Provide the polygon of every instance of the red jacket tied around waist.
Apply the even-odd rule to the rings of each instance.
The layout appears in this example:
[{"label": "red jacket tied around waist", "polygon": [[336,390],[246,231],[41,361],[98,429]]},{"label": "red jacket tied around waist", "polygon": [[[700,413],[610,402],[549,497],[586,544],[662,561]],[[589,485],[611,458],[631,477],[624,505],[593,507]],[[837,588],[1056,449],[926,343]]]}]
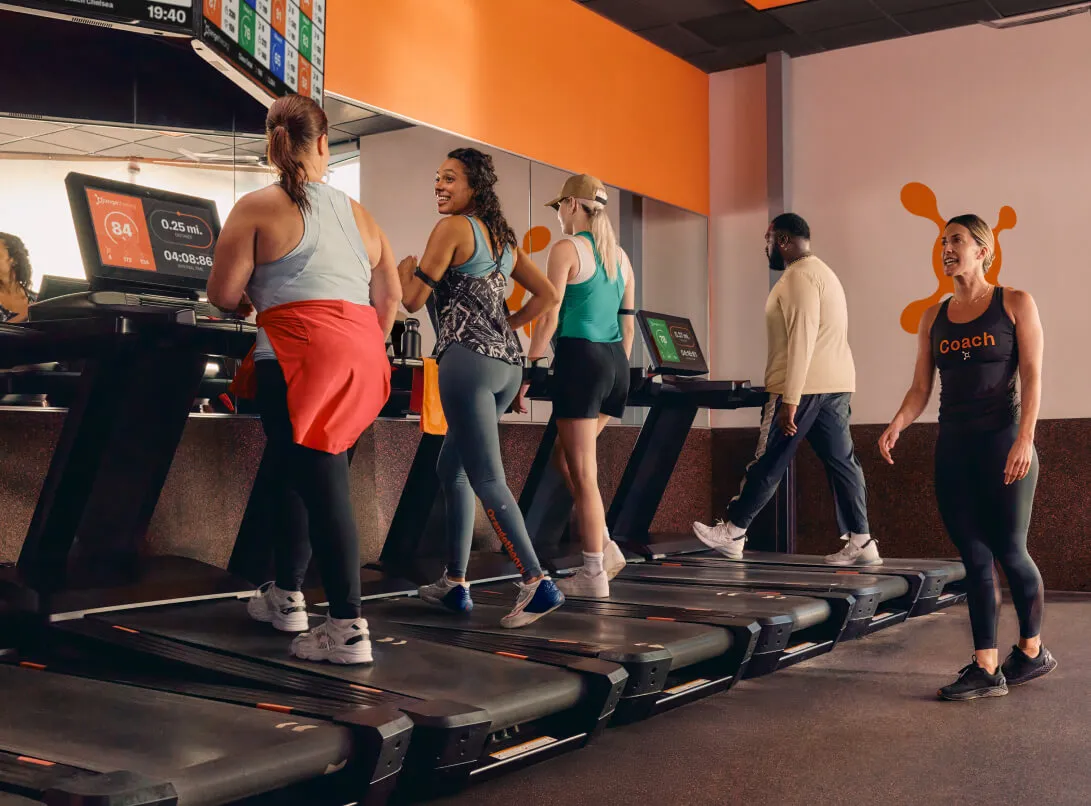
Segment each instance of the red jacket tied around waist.
[{"label": "red jacket tied around waist", "polygon": [[[267,335],[281,367],[287,384],[287,403],[295,442],[308,448],[336,454],[348,450],[374,421],[389,398],[391,369],[375,308],[338,300],[311,300],[281,304],[258,314],[257,323]],[[253,347],[236,373],[231,389],[242,398],[252,399],[257,395]]]}]

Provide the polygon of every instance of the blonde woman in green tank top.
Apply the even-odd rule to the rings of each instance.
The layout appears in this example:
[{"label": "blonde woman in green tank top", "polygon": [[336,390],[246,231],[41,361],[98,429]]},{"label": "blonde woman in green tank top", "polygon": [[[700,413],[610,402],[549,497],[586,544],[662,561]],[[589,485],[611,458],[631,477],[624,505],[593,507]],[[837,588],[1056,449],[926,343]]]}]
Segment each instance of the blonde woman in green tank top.
[{"label": "blonde woman in green tank top", "polygon": [[584,564],[576,573],[556,583],[566,595],[597,598],[609,597],[609,581],[626,565],[620,549],[609,538],[597,476],[597,438],[611,417],[622,417],[628,392],[629,362],[634,335],[635,286],[630,261],[619,245],[607,212],[608,195],[601,181],[586,174],[569,177],[558,197],[548,205],[556,209],[564,237],[551,247],[547,264],[548,277],[561,294],[561,302],[543,316],[534,332],[528,354],[532,363],[544,361],[548,344],[557,335],[554,358],[553,411],[558,426],[559,450],[554,450],[554,461],[575,501],[576,526],[583,551]]}]

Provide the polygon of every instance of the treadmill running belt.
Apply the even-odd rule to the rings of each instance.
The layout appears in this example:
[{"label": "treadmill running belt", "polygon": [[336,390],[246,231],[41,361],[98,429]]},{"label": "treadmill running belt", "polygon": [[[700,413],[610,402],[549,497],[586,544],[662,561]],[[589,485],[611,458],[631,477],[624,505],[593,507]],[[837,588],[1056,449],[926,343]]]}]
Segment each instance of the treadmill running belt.
[{"label": "treadmill running belt", "polygon": [[701,587],[674,585],[654,585],[615,579],[610,583],[610,597],[596,601],[708,610],[710,609],[742,617],[759,618],[786,614],[792,618],[796,630],[802,630],[822,623],[830,617],[831,609],[827,601],[802,596],[759,594],[742,591],[716,591]]},{"label": "treadmill running belt", "polygon": [[[965,578],[965,567],[962,562],[954,560],[884,558],[883,563],[877,566],[860,566],[850,569],[860,571],[864,573],[883,574],[887,572],[916,571],[928,574],[942,574],[947,583],[959,581]],[[828,570],[836,570],[826,563],[823,556],[817,555],[785,554],[774,552],[745,551],[741,562],[752,562],[809,568],[820,566]],[[716,552],[703,552],[693,557],[728,559]]]},{"label": "treadmill running belt", "polygon": [[619,579],[638,581],[643,579],[677,583],[694,582],[705,584],[736,586],[779,592],[792,591],[821,591],[850,593],[857,596],[879,594],[882,602],[905,595],[910,588],[904,578],[893,576],[880,576],[851,572],[833,572],[797,571],[789,569],[755,569],[747,565],[701,566],[686,566],[661,562],[630,564],[619,574]]},{"label": "treadmill running belt", "polygon": [[[376,620],[369,623],[374,660],[370,665],[343,666],[297,659],[288,654],[292,636],[250,619],[244,602],[230,600],[125,612],[89,618],[229,654],[247,657],[355,686],[364,686],[422,699],[455,701],[487,710],[492,721],[492,732],[578,705],[585,693],[582,676],[565,670],[400,636],[395,627],[386,634],[383,625]],[[312,617],[312,626],[320,622],[319,617]]]},{"label": "treadmill running belt", "polygon": [[347,728],[296,717],[295,723],[314,727],[301,731],[283,729],[284,716],[280,714],[101,681],[0,665],[0,690],[4,691],[3,717],[0,721],[0,751],[102,774],[122,770],[173,785],[182,804],[222,803],[269,792],[282,787],[321,776],[349,759],[353,740]]},{"label": "treadmill running belt", "polygon": [[[563,608],[528,626],[513,630],[502,627],[499,622],[509,603],[500,592],[474,587],[470,589],[475,595],[475,607],[469,614],[455,614],[414,598],[365,602],[363,610],[366,617],[373,615],[388,621],[472,631],[509,637],[513,642],[531,638],[553,643],[553,648],[563,652],[567,643],[594,645],[601,652],[609,652],[614,649],[630,654],[638,644],[643,649],[662,647],[669,651],[672,657],[671,668],[678,669],[726,653],[732,646],[731,636],[726,630],[693,624],[651,622],[638,619],[606,619],[578,614],[565,613]],[[485,601],[486,597],[503,602],[503,606],[494,606]],[[615,660],[609,655],[600,655],[607,660]]]}]

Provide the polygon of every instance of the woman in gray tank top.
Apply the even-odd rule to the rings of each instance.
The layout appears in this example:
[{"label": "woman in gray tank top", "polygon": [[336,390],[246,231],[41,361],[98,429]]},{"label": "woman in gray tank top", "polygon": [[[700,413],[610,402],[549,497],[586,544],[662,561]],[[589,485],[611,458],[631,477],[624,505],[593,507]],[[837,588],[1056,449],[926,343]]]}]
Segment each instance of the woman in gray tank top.
[{"label": "woman in gray tank top", "polygon": [[[245,379],[256,378],[256,397],[267,442],[251,498],[268,513],[277,579],[264,584],[248,604],[249,615],[282,631],[304,633],[293,640],[290,651],[303,659],[362,664],[373,660],[366,622],[360,615],[359,545],[350,497],[347,452],[378,413],[389,394],[390,367],[385,348],[401,293],[390,245],[369,213],[341,192],[321,183],[329,162],[326,115],[311,99],[293,94],[275,101],[267,116],[268,156],[279,173],[279,183],[243,197],[233,208],[218,242],[207,294],[211,302],[223,310],[257,308],[259,330],[254,351],[235,378],[245,388]],[[330,606],[328,620],[308,633],[307,610],[301,588],[313,551]]]}]

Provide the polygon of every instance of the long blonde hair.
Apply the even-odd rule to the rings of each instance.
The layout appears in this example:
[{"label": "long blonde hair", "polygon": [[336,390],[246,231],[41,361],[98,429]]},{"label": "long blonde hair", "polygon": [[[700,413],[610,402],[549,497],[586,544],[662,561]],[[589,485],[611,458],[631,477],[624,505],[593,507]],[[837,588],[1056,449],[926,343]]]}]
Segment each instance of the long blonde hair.
[{"label": "long blonde hair", "polygon": [[608,278],[611,282],[615,281],[621,262],[621,250],[618,244],[616,235],[604,204],[597,201],[581,199],[576,199],[577,204],[581,207],[588,217],[590,224],[589,228],[597,253],[602,261]]}]

